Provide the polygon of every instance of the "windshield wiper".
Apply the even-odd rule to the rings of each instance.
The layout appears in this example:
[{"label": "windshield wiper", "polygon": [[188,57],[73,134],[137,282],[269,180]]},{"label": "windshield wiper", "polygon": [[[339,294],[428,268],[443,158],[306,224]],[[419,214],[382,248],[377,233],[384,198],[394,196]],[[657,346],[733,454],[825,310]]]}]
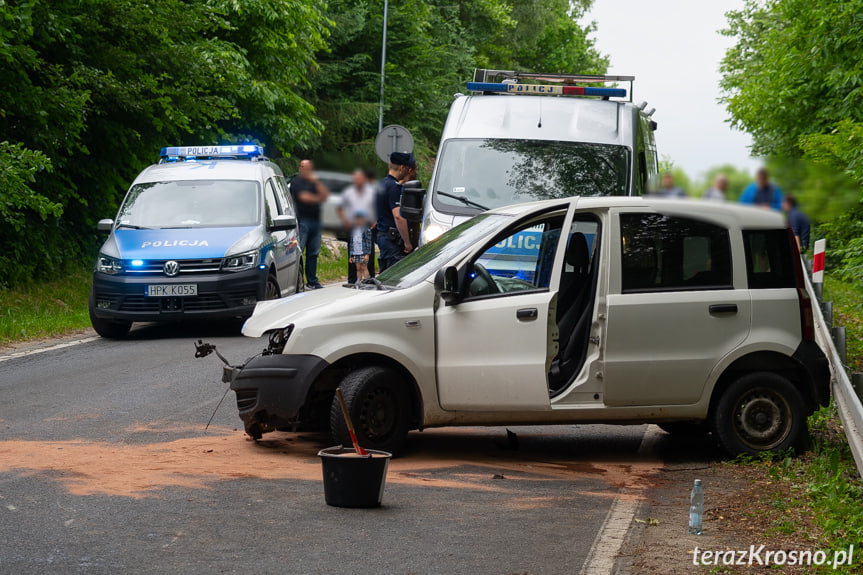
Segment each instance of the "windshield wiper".
[{"label": "windshield wiper", "polygon": [[443,196],[457,200],[468,206],[474,207],[486,211],[492,209],[488,207],[473,201],[465,197],[440,191],[436,191],[437,195]]},{"label": "windshield wiper", "polygon": [[117,228],[125,228],[138,230],[143,229],[151,229],[146,227],[145,227],[127,223],[118,223],[116,227]]},{"label": "windshield wiper", "polygon": [[371,289],[368,287],[362,287],[365,286],[372,286],[373,284],[375,290],[385,290],[387,289],[378,279],[373,277],[369,277],[362,280],[362,282],[356,287],[359,289]]}]

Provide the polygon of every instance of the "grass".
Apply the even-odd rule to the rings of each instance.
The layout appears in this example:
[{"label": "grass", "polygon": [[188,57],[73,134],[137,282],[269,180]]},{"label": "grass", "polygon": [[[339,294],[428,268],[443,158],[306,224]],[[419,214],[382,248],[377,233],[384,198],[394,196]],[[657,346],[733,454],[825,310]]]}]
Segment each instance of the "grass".
[{"label": "grass", "polygon": [[73,268],[70,272],[52,280],[39,281],[13,288],[0,288],[0,344],[49,336],[61,335],[90,326],[87,303],[92,277],[91,267]]},{"label": "grass", "polygon": [[[739,457],[733,464],[745,467],[755,477],[764,477],[772,487],[760,494],[760,501],[753,501],[753,507],[770,510],[775,519],[765,532],[765,537],[789,537],[796,542],[807,542],[805,547],[846,551],[851,543],[855,545],[855,563],[837,568],[825,567],[813,569],[841,573],[860,573],[862,552],[858,557],[856,548],[863,542],[863,484],[845,436],[835,405],[831,404],[809,417],[811,450],[797,457],[790,453],[772,453],[759,458]],[[846,325],[848,367],[860,371],[863,364],[863,295],[858,288],[827,276],[825,280],[825,300],[834,302],[834,325]]]},{"label": "grass", "polygon": [[[88,297],[92,279],[92,267],[82,266],[52,280],[39,281],[11,288],[0,288],[0,345],[47,337],[59,336],[90,327],[88,308]],[[347,249],[341,249],[339,254],[334,254],[324,245],[319,260],[318,276],[323,283],[345,279],[347,272]]]}]

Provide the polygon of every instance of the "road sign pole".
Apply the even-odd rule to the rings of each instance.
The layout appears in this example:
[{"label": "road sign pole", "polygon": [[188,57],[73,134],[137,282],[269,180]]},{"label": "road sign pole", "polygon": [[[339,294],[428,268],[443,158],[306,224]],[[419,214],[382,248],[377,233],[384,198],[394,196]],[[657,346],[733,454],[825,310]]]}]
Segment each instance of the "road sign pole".
[{"label": "road sign pole", "polygon": [[380,133],[383,128],[384,91],[385,87],[385,75],[386,53],[388,19],[388,0],[384,0],[384,5],[382,34],[381,67],[379,112],[378,133]]}]

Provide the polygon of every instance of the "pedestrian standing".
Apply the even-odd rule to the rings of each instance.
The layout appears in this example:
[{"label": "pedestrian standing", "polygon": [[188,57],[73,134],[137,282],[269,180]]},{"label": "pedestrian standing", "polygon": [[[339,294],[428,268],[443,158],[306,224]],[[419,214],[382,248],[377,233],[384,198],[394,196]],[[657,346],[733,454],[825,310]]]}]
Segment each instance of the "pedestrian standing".
[{"label": "pedestrian standing", "polygon": [[307,158],[300,162],[297,175],[290,182],[290,189],[296,208],[298,220],[300,249],[305,252],[305,267],[306,287],[313,289],[323,288],[317,276],[317,263],[321,247],[321,206],[329,196],[329,190],[318,178],[315,172],[313,162]]},{"label": "pedestrian standing", "polygon": [[810,221],[808,217],[798,209],[798,203],[796,197],[789,194],[783,198],[783,211],[786,213],[789,225],[796,239],[799,250],[802,253],[808,249],[810,237]]},{"label": "pedestrian standing", "polygon": [[658,195],[665,198],[686,198],[687,194],[679,187],[674,184],[674,175],[670,172],[665,172],[662,177],[662,188],[659,190]]},{"label": "pedestrian standing", "polygon": [[383,271],[398,262],[414,249],[410,240],[407,221],[400,214],[400,204],[402,187],[399,183],[407,174],[412,157],[410,153],[395,152],[390,155],[388,173],[379,183],[377,193],[377,244],[380,249],[380,269]]},{"label": "pedestrian standing", "polygon": [[[368,221],[373,224],[376,220],[375,214],[376,200],[375,191],[369,181],[366,172],[357,168],[352,175],[352,184],[342,191],[341,203],[337,208],[337,212],[343,224],[348,235],[348,253],[352,254],[352,243],[353,239],[351,232],[354,227],[354,220],[359,212],[364,213]],[[348,263],[348,283],[357,283],[357,271],[354,265]],[[372,252],[368,267],[369,277],[374,277],[374,255]]]},{"label": "pedestrian standing", "polygon": [[728,177],[723,173],[718,173],[715,178],[712,187],[705,192],[703,196],[703,200],[721,202],[727,200]]},{"label": "pedestrian standing", "polygon": [[780,188],[771,182],[770,182],[768,170],[762,166],[756,173],[756,181],[751,183],[744,191],[740,198],[740,203],[778,210],[782,209],[783,194]]},{"label": "pedestrian standing", "polygon": [[358,210],[354,212],[354,219],[353,228],[350,235],[349,262],[354,268],[354,275],[356,279],[351,283],[360,283],[368,277],[367,267],[373,256],[373,246],[371,240],[371,231],[369,227],[366,211]]}]

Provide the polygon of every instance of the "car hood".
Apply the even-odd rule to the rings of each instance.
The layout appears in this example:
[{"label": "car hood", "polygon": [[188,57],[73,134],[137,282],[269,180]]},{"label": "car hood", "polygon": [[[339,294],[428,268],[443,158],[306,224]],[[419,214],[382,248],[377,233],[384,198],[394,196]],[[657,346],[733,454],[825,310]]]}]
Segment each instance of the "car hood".
[{"label": "car hood", "polygon": [[140,259],[145,260],[222,258],[235,243],[254,230],[256,227],[227,227],[223,228],[144,229],[116,229],[113,234],[121,259]]},{"label": "car hood", "polygon": [[322,289],[303,292],[281,299],[258,302],[253,314],[245,323],[242,330],[243,334],[249,337],[259,337],[269,331],[283,328],[290,324],[305,320],[314,321],[314,317],[323,314],[329,315],[340,312],[390,294],[391,290],[361,290],[348,288],[338,285]]}]

